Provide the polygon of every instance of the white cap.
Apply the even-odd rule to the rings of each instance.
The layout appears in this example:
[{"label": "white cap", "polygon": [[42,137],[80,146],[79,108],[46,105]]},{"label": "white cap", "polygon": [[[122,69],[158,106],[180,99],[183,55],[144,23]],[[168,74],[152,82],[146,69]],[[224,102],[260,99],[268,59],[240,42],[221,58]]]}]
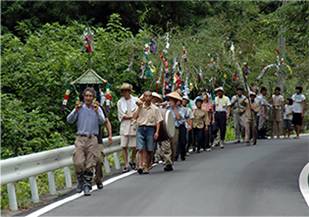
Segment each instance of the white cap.
[{"label": "white cap", "polygon": [[216,87],[215,92],[219,91],[223,91],[224,93],[224,90],[222,86],[221,86],[217,88]]},{"label": "white cap", "polygon": [[190,101],[189,97],[186,95],[185,95],[181,98],[184,100],[186,100]]},{"label": "white cap", "polygon": [[252,95],[256,96],[256,93],[252,91],[250,91],[249,94],[249,96]]}]

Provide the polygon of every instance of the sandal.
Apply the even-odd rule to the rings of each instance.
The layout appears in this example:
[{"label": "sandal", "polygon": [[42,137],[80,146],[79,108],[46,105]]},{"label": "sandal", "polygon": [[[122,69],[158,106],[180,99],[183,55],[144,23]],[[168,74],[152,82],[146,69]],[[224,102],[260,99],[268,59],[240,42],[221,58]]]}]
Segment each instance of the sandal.
[{"label": "sandal", "polygon": [[128,171],[130,170],[126,167],[124,167],[122,171],[122,173],[130,172]]}]

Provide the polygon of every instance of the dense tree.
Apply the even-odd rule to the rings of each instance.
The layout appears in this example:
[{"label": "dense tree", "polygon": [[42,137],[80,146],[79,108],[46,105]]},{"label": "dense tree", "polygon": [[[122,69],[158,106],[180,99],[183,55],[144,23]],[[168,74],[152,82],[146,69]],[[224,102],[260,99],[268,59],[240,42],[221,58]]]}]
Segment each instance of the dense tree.
[{"label": "dense tree", "polygon": [[[3,158],[59,147],[73,142],[73,128],[64,123],[67,112],[62,113],[60,109],[64,91],[69,82],[81,75],[87,68],[87,55],[82,50],[82,41],[81,36],[88,23],[95,33],[95,51],[92,58],[92,66],[98,73],[112,84],[113,99],[114,103],[120,95],[117,88],[123,81],[129,81],[134,85],[137,96],[142,90],[150,88],[154,89],[158,74],[155,73],[153,79],[144,80],[140,78],[140,63],[143,57],[144,44],[149,42],[152,37],[157,37],[158,50],[162,51],[165,45],[164,36],[167,31],[171,36],[168,59],[171,66],[174,57],[180,57],[184,44],[188,51],[188,68],[190,72],[190,81],[196,89],[211,87],[210,78],[216,79],[216,85],[225,85],[228,95],[232,94],[233,88],[240,83],[232,81],[232,75],[237,71],[236,62],[248,62],[251,69],[248,80],[252,83],[265,65],[275,62],[280,30],[285,29],[286,47],[286,61],[291,66],[292,72],[285,70],[285,95],[288,96],[292,93],[294,85],[301,84],[308,89],[309,73],[309,27],[308,23],[309,11],[307,2],[289,2],[282,6],[281,2],[234,2],[213,2],[195,1],[173,2],[45,2],[15,1],[17,2],[2,2],[2,25],[3,31],[1,37],[1,95],[2,145],[1,154]],[[277,78],[270,70],[261,84],[274,88]],[[117,132],[116,109],[113,105],[111,115],[115,132]],[[149,56],[159,71],[160,67],[160,59],[158,54]],[[236,60],[233,60],[230,47],[233,41],[236,51]],[[73,108],[75,92],[73,91],[68,107]],[[213,60],[217,62],[212,65],[208,64]]]}]

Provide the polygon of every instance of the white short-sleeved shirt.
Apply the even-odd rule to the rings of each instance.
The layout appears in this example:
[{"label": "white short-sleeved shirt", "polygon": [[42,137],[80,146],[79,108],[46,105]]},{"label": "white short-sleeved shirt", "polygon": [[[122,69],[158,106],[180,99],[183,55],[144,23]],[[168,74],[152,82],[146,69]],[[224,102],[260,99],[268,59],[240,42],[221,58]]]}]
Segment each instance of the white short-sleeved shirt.
[{"label": "white short-sleeved shirt", "polygon": [[296,113],[302,113],[303,111],[303,104],[302,104],[305,100],[306,99],[304,95],[302,94],[295,94],[292,96],[293,104],[293,112]]},{"label": "white short-sleeved shirt", "polygon": [[284,113],[284,117],[283,115],[284,120],[292,120],[293,115],[292,114],[293,109],[293,105],[285,105]]},{"label": "white short-sleeved shirt", "polygon": [[230,106],[231,105],[230,100],[227,96],[223,95],[222,98],[216,97],[215,100],[215,108],[217,112],[220,112],[225,111],[226,113],[228,106]]}]

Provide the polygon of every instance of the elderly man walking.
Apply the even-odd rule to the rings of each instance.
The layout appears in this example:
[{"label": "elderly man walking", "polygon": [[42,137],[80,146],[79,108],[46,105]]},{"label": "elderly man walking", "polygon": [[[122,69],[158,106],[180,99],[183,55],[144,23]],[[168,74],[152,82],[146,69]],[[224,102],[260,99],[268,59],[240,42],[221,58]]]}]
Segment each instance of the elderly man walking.
[{"label": "elderly man walking", "polygon": [[137,148],[140,155],[138,173],[141,174],[148,174],[151,162],[152,154],[154,150],[154,142],[158,139],[160,127],[160,123],[163,119],[160,112],[158,107],[152,103],[152,92],[146,91],[143,95],[143,101],[138,101],[138,108],[136,112],[135,112],[133,116],[136,121],[138,126],[137,133]]},{"label": "elderly man walking", "polygon": [[80,193],[84,190],[84,195],[89,196],[92,184],[91,183],[95,167],[100,157],[100,150],[97,137],[99,132],[99,124],[103,124],[105,118],[102,110],[97,103],[93,103],[93,100],[96,94],[94,89],[89,87],[84,90],[83,95],[84,99],[84,103],[82,104],[78,101],[76,104],[75,108],[67,117],[67,122],[73,124],[71,123],[77,122],[77,130],[75,144],[75,148],[73,156],[73,162],[77,176],[78,183],[77,188],[77,192]]},{"label": "elderly man walking", "polygon": [[[136,165],[135,161],[136,157],[136,125],[133,119],[133,113],[136,111],[137,107],[136,103],[138,98],[131,95],[132,89],[132,85],[124,82],[120,88],[121,94],[122,96],[119,100],[117,104],[118,110],[118,118],[120,122],[120,134],[121,142],[120,146],[122,147],[125,164],[124,169],[123,167],[123,172],[129,172],[129,165],[130,163],[132,169],[135,169]],[[129,162],[129,148],[132,150],[131,155],[131,161]]]}]

